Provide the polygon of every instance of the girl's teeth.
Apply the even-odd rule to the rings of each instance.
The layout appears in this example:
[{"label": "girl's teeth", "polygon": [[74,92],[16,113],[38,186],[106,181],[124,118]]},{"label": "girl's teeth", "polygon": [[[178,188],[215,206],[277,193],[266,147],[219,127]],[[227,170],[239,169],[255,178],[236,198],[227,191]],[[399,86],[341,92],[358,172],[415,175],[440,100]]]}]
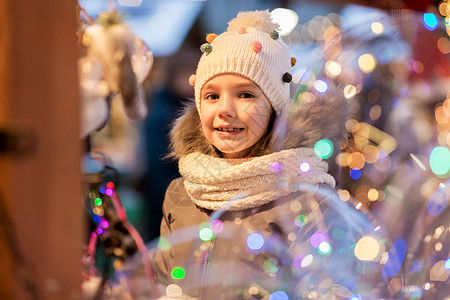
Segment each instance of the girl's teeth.
[{"label": "girl's teeth", "polygon": [[238,131],[241,129],[239,128],[219,128],[219,131],[225,131],[227,132]]}]

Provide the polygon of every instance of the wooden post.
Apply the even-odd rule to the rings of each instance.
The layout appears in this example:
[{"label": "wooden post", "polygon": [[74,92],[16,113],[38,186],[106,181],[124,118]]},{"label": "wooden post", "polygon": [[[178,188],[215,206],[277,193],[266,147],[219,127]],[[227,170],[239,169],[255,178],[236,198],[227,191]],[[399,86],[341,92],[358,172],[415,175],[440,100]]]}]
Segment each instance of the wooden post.
[{"label": "wooden post", "polygon": [[82,202],[82,190],[80,164],[81,149],[79,135],[79,99],[77,75],[76,22],[76,1],[46,0],[34,1],[0,0],[0,86],[0,124],[33,139],[32,151],[21,155],[16,153],[0,154],[0,192],[6,203],[9,217],[12,221],[12,228],[6,229],[13,233],[14,239],[13,245],[0,238],[0,264],[3,269],[0,276],[0,299],[81,299],[81,261],[83,237]]}]

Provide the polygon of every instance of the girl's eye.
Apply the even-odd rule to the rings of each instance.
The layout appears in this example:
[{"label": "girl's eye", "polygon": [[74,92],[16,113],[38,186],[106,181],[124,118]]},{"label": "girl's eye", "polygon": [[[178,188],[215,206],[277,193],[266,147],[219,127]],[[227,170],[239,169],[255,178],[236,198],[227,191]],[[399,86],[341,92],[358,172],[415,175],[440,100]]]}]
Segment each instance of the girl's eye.
[{"label": "girl's eye", "polygon": [[242,93],[241,95],[240,93],[240,98],[254,98],[254,95],[250,93]]},{"label": "girl's eye", "polygon": [[217,100],[219,99],[219,95],[215,94],[208,94],[210,95],[206,95],[205,98],[205,99],[210,100]]}]

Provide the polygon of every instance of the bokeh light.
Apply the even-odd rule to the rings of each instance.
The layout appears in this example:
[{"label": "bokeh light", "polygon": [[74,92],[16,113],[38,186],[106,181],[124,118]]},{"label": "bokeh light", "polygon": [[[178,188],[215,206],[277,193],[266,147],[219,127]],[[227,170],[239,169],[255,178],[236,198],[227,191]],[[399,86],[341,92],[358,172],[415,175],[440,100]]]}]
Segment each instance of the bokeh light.
[{"label": "bokeh light", "polygon": [[329,243],[327,242],[324,242],[320,243],[318,248],[318,252],[323,255],[329,255],[327,254],[331,253],[332,248],[331,247]]},{"label": "bokeh light", "polygon": [[314,147],[315,154],[322,159],[326,159],[330,157],[332,155],[333,149],[333,145],[331,141],[327,139],[322,139],[317,142]]},{"label": "bokeh light", "polygon": [[364,236],[357,242],[354,249],[354,253],[357,258],[362,261],[374,261],[378,256],[381,248],[379,243],[374,237],[368,236]]},{"label": "bokeh light", "polygon": [[375,34],[379,34],[383,33],[384,29],[384,27],[382,23],[378,22],[373,22],[371,25],[371,29]]},{"label": "bokeh light", "polygon": [[209,241],[213,238],[214,234],[210,227],[205,227],[201,229],[200,228],[199,234],[199,238],[203,241]]},{"label": "bokeh light", "polygon": [[262,234],[256,232],[248,235],[246,242],[249,249],[256,250],[260,250],[264,245],[264,238],[262,235]]},{"label": "bokeh light", "polygon": [[444,269],[449,270],[450,270],[450,258],[449,258],[445,261],[444,265]]},{"label": "bokeh light", "polygon": [[326,92],[328,90],[328,86],[327,82],[326,82],[322,80],[316,80],[314,83],[314,87],[318,92],[322,94]]},{"label": "bokeh light", "polygon": [[294,225],[298,228],[304,226],[307,222],[307,217],[304,215],[298,215],[294,220]]},{"label": "bokeh light", "polygon": [[320,231],[317,231],[311,235],[310,240],[310,244],[315,248],[319,248],[319,245],[323,242],[327,242],[328,240],[326,234]]},{"label": "bokeh light", "polygon": [[185,270],[182,268],[177,266],[172,269],[171,275],[173,279],[183,279],[185,276]]},{"label": "bokeh light", "polygon": [[429,162],[431,170],[434,174],[439,175],[445,175],[449,172],[450,168],[450,152],[448,148],[441,146],[436,146],[432,151],[430,155]]},{"label": "bokeh light", "polygon": [[420,273],[422,270],[423,266],[423,262],[420,260],[415,260],[411,265],[410,269],[410,273]]},{"label": "bokeh light", "polygon": [[279,268],[277,259],[273,258],[274,259],[267,259],[263,264],[263,268],[265,272],[270,273],[274,273],[278,272]]},{"label": "bokeh light", "polygon": [[270,165],[270,169],[275,172],[277,172],[281,171],[283,167],[281,163],[279,162],[272,162]]},{"label": "bokeh light", "polygon": [[280,36],[285,36],[292,32],[295,27],[297,26],[299,17],[298,18],[298,14],[294,11],[289,9],[283,8],[275,8],[271,13],[271,18],[273,21],[279,25],[279,32]]},{"label": "bokeh light", "polygon": [[357,90],[355,86],[350,84],[349,84],[344,87],[344,97],[347,99],[349,99],[356,95]]},{"label": "bokeh light", "polygon": [[325,64],[325,70],[330,77],[336,77],[341,74],[342,71],[342,67],[338,62],[334,61],[327,61]]},{"label": "bokeh light", "polygon": [[289,300],[289,297],[286,292],[282,291],[276,291],[269,295],[269,297],[268,300]]},{"label": "bokeh light", "polygon": [[307,255],[302,259],[301,264],[300,264],[302,268],[308,267],[312,263],[314,258],[313,255],[309,254]]},{"label": "bokeh light", "polygon": [[100,198],[96,198],[95,201],[95,205],[99,206],[102,205],[102,199]]},{"label": "bokeh light", "polygon": [[356,168],[352,168],[350,171],[350,176],[353,180],[357,180],[361,177],[361,173],[362,174],[360,169]]},{"label": "bokeh light", "polygon": [[358,65],[362,72],[367,73],[368,73],[372,72],[375,68],[377,63],[375,57],[372,55],[367,53],[362,55],[361,55],[358,60]]},{"label": "bokeh light", "polygon": [[112,196],[113,194],[113,189],[109,188],[107,188],[105,192],[107,194],[105,195]]},{"label": "bokeh light", "polygon": [[426,28],[431,31],[435,30],[438,26],[438,21],[436,17],[433,13],[424,13],[423,18],[423,23]]},{"label": "bokeh light", "polygon": [[405,257],[407,246],[406,247],[406,242],[402,239],[398,239],[392,246],[388,253],[388,259],[387,261],[384,265],[382,271],[382,276],[386,278],[391,277],[396,275],[400,269],[403,263]]},{"label": "bokeh light", "polygon": [[309,163],[305,161],[301,163],[299,167],[300,171],[304,173],[308,172],[310,169],[311,168]]}]

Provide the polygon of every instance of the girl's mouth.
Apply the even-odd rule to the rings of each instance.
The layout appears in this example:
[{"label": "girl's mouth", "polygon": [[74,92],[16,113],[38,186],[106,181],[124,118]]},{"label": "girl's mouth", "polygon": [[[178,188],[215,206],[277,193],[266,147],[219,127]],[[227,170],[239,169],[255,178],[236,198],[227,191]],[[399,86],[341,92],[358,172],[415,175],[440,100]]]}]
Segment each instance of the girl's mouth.
[{"label": "girl's mouth", "polygon": [[214,129],[220,132],[238,132],[244,130],[244,128],[226,128],[218,127],[220,128],[216,128]]}]

